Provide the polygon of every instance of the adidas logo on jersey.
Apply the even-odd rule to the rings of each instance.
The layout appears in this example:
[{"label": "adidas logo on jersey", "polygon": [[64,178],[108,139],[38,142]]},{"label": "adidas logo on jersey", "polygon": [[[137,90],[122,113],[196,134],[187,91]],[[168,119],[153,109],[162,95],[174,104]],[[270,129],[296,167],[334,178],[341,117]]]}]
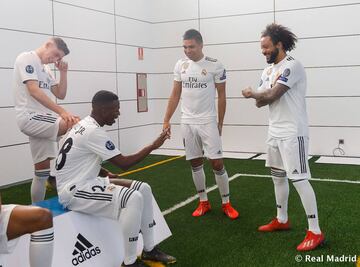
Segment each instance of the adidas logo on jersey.
[{"label": "adidas logo on jersey", "polygon": [[101,253],[101,251],[99,247],[94,247],[94,245],[87,240],[84,236],[79,233],[77,236],[77,240],[75,244],[75,248],[72,254],[74,256],[75,256],[72,260],[72,262],[73,266],[77,266],[82,263],[96,256]]},{"label": "adidas logo on jersey", "polygon": [[293,174],[299,174],[296,168],[292,173]]}]

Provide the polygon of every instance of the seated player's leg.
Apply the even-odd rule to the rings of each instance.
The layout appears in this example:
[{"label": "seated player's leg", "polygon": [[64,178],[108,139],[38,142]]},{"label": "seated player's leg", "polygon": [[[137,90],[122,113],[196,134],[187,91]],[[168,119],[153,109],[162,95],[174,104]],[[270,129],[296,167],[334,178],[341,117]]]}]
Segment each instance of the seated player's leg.
[{"label": "seated player's leg", "polygon": [[120,186],[124,186],[137,191],[141,193],[143,201],[143,208],[140,227],[143,238],[144,245],[144,249],[142,255],[142,260],[149,261],[156,261],[168,264],[176,262],[176,258],[165,253],[158,249],[155,245],[154,236],[154,232],[153,228],[156,224],[154,219],[153,208],[153,198],[152,191],[150,185],[144,182],[134,180],[122,179],[110,179],[110,182]]},{"label": "seated player's leg", "polygon": [[141,221],[141,230],[143,237],[144,244],[144,248],[141,256],[142,260],[156,261],[168,264],[176,262],[176,258],[163,252],[157,247],[155,245],[154,236],[154,232],[153,228],[156,223],[154,219],[153,208],[153,197],[151,187],[147,183],[139,181],[133,181],[130,188],[134,189],[140,192],[143,198],[143,209]]},{"label": "seated player's leg", "polygon": [[11,212],[7,228],[7,234],[8,240],[13,240],[25,234],[31,234],[30,245],[29,249],[30,263],[30,267],[47,267],[51,266],[52,262],[53,250],[54,234],[52,216],[51,212],[49,210],[37,207],[27,206],[16,206]]},{"label": "seated player's leg", "polygon": [[232,206],[230,201],[229,178],[223,163],[222,154],[222,144],[217,125],[215,122],[202,125],[199,128],[199,134],[201,138],[205,152],[205,154],[210,160],[215,177],[216,183],[217,183],[222,201],[222,208],[224,212],[230,219],[234,219],[238,218],[239,214]]},{"label": "seated player's leg", "polygon": [[305,251],[312,250],[323,243],[325,238],[319,227],[318,214],[316,198],[314,191],[308,180],[311,176],[311,175],[308,163],[308,137],[299,136],[292,139],[281,142],[280,148],[281,152],[284,156],[284,163],[287,173],[299,195],[307,216],[309,228],[304,241],[296,249],[300,251]]},{"label": "seated player's leg", "polygon": [[87,184],[79,185],[70,185],[59,193],[59,201],[66,207],[71,210],[108,218],[120,221],[124,239],[125,257],[124,264],[131,266],[143,266],[137,260],[136,254],[137,242],[140,229],[141,219],[143,208],[143,198],[140,192],[133,189],[117,185],[110,183],[108,178],[99,178],[92,180]]},{"label": "seated player's leg", "polygon": [[186,160],[189,160],[191,165],[192,171],[192,175],[193,181],[200,199],[198,206],[192,214],[193,217],[203,216],[207,212],[211,210],[211,207],[207,197],[206,186],[206,178],[203,167],[203,151],[201,138],[198,134],[198,129],[199,125],[182,124],[181,129],[185,151],[186,156]]},{"label": "seated player's leg", "polygon": [[290,224],[288,220],[288,216],[287,212],[288,204],[289,189],[288,180],[286,176],[286,172],[284,170],[284,166],[278,145],[278,141],[274,139],[270,138],[267,142],[268,143],[267,150],[266,167],[271,167],[271,174],[274,186],[275,195],[277,211],[277,217],[273,219],[270,223],[261,226],[257,229],[262,232],[270,232],[282,230],[286,230],[290,229]]}]

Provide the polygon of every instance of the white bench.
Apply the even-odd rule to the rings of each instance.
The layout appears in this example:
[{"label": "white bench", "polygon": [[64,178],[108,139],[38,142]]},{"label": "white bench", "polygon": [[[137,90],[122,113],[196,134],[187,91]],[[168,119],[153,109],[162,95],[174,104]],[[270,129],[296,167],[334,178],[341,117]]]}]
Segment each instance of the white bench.
[{"label": "white bench", "polygon": [[[121,226],[117,221],[76,212],[64,210],[56,198],[40,202],[38,206],[44,207],[49,209],[53,212],[54,220],[54,246],[53,267],[119,267],[123,261],[124,253]],[[4,267],[29,267],[29,243],[30,235],[24,235],[21,238],[14,252],[8,255],[2,255],[0,264]],[[155,237],[155,242],[158,243],[171,236],[170,230],[157,204],[155,199],[153,199],[155,226],[154,225]],[[141,233],[138,243],[138,253],[141,254],[143,243]]]}]

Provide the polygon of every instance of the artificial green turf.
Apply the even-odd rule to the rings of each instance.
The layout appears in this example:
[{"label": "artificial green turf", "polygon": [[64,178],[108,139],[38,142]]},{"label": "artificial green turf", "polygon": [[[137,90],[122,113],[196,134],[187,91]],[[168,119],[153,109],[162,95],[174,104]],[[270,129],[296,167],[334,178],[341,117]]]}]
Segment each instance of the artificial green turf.
[{"label": "artificial green turf", "polygon": [[[173,236],[162,243],[161,248],[177,257],[178,261],[176,267],[209,266],[355,266],[355,263],[340,263],[326,262],[326,255],[360,255],[360,184],[354,184],[311,181],[316,193],[319,210],[320,225],[326,236],[327,242],[326,246],[312,252],[304,253],[298,253],[295,248],[303,240],[307,224],[306,217],[298,195],[292,186],[289,201],[289,215],[292,225],[292,231],[272,233],[260,233],[255,230],[259,225],[269,222],[276,212],[272,180],[266,177],[246,177],[240,176],[230,183],[232,204],[240,211],[240,218],[234,221],[230,220],[223,215],[220,208],[220,197],[217,189],[208,194],[212,205],[212,211],[204,217],[194,218],[190,215],[196,206],[196,202],[192,202],[186,206],[175,211],[165,217],[172,232]],[[152,188],[161,210],[165,210],[195,194],[196,192],[192,181],[190,168],[188,163],[182,158],[149,169],[126,176],[123,178],[137,179],[148,182]],[[309,161],[313,177],[326,179],[351,180],[360,180],[360,166],[324,164],[316,164],[314,158]],[[264,166],[264,160],[248,160],[226,159],[225,163],[229,176],[239,173],[260,174],[268,175],[269,171]],[[2,190],[3,203],[30,203],[29,184],[25,184]],[[297,254],[316,256],[325,255],[325,263],[312,263],[308,262],[296,263],[294,258]],[[156,156],[152,155],[133,169],[169,158],[165,156]],[[207,162],[204,169],[207,176],[207,187],[215,184],[214,176]],[[117,173],[119,170],[107,164],[106,167]],[[55,195],[54,191],[47,196]]]}]

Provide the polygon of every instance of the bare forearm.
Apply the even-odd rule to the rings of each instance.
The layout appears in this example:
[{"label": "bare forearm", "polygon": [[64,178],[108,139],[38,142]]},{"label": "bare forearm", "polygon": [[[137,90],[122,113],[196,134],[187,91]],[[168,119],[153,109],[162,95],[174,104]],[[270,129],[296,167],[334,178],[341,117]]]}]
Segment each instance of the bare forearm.
[{"label": "bare forearm", "polygon": [[53,101],[44,93],[40,90],[31,90],[33,91],[28,90],[30,91],[30,95],[33,97],[44,106],[47,108],[60,115],[62,113],[65,111],[62,107],[58,105]]},{"label": "bare forearm", "polygon": [[136,153],[134,154],[125,156],[119,155],[109,160],[109,161],[123,170],[126,170],[133,166],[141,161],[154,150],[154,146],[152,145],[148,145]]},{"label": "bare forearm", "polygon": [[58,93],[57,97],[60,99],[64,99],[66,95],[67,91],[67,73],[61,73],[60,71],[60,80],[58,86]]},{"label": "bare forearm", "polygon": [[218,122],[221,126],[223,123],[226,110],[226,98],[221,98],[223,97],[219,98],[218,99]]},{"label": "bare forearm", "polygon": [[53,87],[52,91],[55,96],[59,99],[61,99],[61,100],[65,98],[67,91],[67,72],[60,72],[60,79],[58,84]]},{"label": "bare forearm", "polygon": [[164,119],[164,122],[169,122],[176,109],[180,99],[180,97],[177,97],[175,96],[170,98],[168,104]]}]

